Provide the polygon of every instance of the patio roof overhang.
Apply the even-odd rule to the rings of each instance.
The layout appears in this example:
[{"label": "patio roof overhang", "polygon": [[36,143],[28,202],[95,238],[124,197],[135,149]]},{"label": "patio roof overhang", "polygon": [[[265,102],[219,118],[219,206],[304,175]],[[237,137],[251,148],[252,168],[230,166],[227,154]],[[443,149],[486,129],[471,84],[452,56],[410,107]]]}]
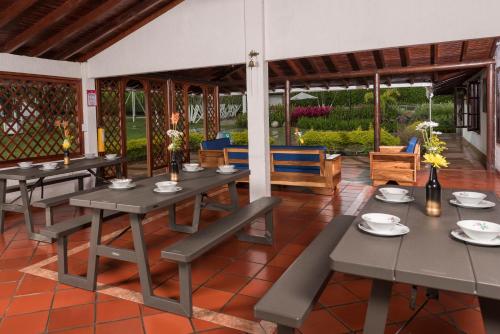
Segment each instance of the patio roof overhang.
[{"label": "patio roof overhang", "polygon": [[[285,88],[285,82],[289,80],[292,88],[308,88],[319,87],[327,89],[331,87],[368,86],[373,85],[375,73],[380,73],[382,83],[389,86],[396,83],[412,84],[417,83],[433,83],[436,94],[448,94],[452,92],[454,87],[458,86],[483,69],[493,61],[494,54],[498,37],[487,38],[399,47],[301,58],[269,61],[269,86],[271,90]],[[172,77],[204,81],[217,82],[220,86],[222,92],[244,92],[246,88],[245,64],[183,70],[149,74],[155,76]]]}]

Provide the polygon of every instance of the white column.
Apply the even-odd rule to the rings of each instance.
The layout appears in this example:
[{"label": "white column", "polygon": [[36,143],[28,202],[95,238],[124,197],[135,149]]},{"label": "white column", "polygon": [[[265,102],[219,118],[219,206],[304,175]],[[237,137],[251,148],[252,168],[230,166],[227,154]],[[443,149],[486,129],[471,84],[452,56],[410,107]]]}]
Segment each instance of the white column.
[{"label": "white column", "polygon": [[[268,121],[269,117],[268,102],[268,65],[265,59],[265,18],[264,14],[265,4],[265,0],[245,0],[245,31],[246,73],[246,84],[248,115],[248,128],[249,166],[251,171],[250,180],[250,200],[253,201],[264,196],[269,196],[271,192],[270,183],[269,131]],[[248,67],[249,56],[248,55],[251,51],[255,51],[259,53],[257,57],[257,66],[252,68]]]},{"label": "white column", "polygon": [[83,124],[82,128],[84,133],[84,145],[86,153],[97,153],[97,128],[96,111],[96,107],[89,107],[87,104],[87,90],[95,90],[96,88],[95,79],[88,78],[87,71],[87,63],[81,63],[82,84],[82,88],[83,120]]}]

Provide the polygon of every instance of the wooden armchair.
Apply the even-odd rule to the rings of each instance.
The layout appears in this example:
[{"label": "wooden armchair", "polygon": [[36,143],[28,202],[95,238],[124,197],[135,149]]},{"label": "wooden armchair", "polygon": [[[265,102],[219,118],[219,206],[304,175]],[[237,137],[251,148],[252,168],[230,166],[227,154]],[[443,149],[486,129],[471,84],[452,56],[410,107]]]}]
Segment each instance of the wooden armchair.
[{"label": "wooden armchair", "polygon": [[201,146],[199,153],[199,162],[202,167],[214,168],[224,164],[224,156],[223,149],[231,144],[229,138],[221,138],[219,139],[203,141],[200,146]]},{"label": "wooden armchair", "polygon": [[[390,181],[396,182],[398,184],[408,186],[413,185],[416,181],[417,172],[420,168],[420,146],[417,142],[417,139],[412,138],[408,146],[380,146],[380,152],[370,152],[370,175],[374,186],[377,186],[385,184]],[[413,150],[408,148],[412,144]]]}]

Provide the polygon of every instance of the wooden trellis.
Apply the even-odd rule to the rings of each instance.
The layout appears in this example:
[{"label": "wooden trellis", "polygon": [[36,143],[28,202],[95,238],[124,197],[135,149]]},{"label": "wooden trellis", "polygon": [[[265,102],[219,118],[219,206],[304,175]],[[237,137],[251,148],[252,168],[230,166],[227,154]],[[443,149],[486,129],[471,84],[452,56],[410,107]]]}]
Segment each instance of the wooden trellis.
[{"label": "wooden trellis", "polygon": [[204,127],[205,139],[209,140],[216,139],[218,133],[220,129],[220,123],[219,100],[219,92],[217,86],[205,86],[203,90],[204,100]]},{"label": "wooden trellis", "polygon": [[172,81],[171,88],[172,99],[173,105],[169,114],[169,118],[173,112],[179,113],[179,121],[177,125],[177,130],[183,132],[183,162],[190,162],[189,137],[189,127],[188,94],[189,84],[184,82]]},{"label": "wooden trellis", "polygon": [[0,140],[2,147],[0,154],[0,166],[6,166],[22,160],[46,160],[62,157],[62,145],[61,133],[54,126],[54,121],[58,119],[68,121],[71,131],[75,138],[70,150],[73,155],[83,155],[83,141],[81,127],[82,118],[81,101],[81,81],[74,79],[66,79],[43,76],[28,75],[0,72]]},{"label": "wooden trellis", "polygon": [[148,142],[148,174],[152,175],[154,170],[168,166],[169,158],[168,146],[169,142],[167,132],[169,128],[168,103],[168,81],[157,81],[151,80],[146,83],[145,91],[146,95],[147,132]]},{"label": "wooden trellis", "polygon": [[[105,141],[106,153],[115,153],[126,157],[126,119],[124,103],[125,101],[124,95],[125,85],[124,80],[117,78],[109,78],[107,79],[99,79],[97,82],[98,98],[97,121],[98,126],[104,128],[105,132]],[[115,167],[110,167],[105,170],[105,177],[114,177],[116,173]],[[126,163],[121,168],[126,176]]]}]

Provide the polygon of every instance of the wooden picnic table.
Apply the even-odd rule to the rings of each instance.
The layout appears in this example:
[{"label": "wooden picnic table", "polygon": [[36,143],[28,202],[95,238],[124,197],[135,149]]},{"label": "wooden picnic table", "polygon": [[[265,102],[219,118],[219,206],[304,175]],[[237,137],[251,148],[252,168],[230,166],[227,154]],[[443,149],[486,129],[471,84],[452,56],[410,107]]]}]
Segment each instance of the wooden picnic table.
[{"label": "wooden picnic table", "polygon": [[[58,278],[60,282],[89,290],[95,291],[97,282],[97,270],[98,260],[100,256],[136,263],[138,266],[144,304],[158,308],[183,314],[182,304],[177,300],[155,296],[152,289],[149,262],[144,239],[142,221],[147,213],[167,207],[169,211],[169,226],[172,230],[189,233],[197,233],[202,208],[233,211],[238,208],[238,195],[236,187],[236,180],[250,176],[250,170],[243,170],[230,174],[219,174],[213,169],[206,169],[198,172],[182,172],[178,186],[182,187],[181,191],[173,193],[157,193],[153,191],[156,182],[168,180],[168,176],[162,175],[137,181],[135,188],[127,190],[114,190],[108,188],[77,196],[70,199],[71,205],[93,209],[87,274],[85,277],[68,274],[65,270],[60,270]],[[134,245],[134,250],[122,249],[101,244],[101,230],[104,210],[110,210],[129,214],[130,223]],[[175,205],[180,202],[195,196],[193,222],[191,226],[179,225],[175,223]],[[226,185],[228,186],[231,202],[230,204],[223,204],[208,200],[206,192]],[[189,277],[187,273],[181,271],[180,275],[182,279]],[[60,259],[61,263],[66,263],[66,259]]]},{"label": "wooden picnic table", "polygon": [[[59,164],[59,168],[52,170],[40,170],[41,164],[37,164],[28,169],[14,168],[10,169],[0,170],[0,233],[3,233],[5,216],[5,212],[16,212],[24,214],[26,228],[29,234],[30,239],[45,242],[51,242],[52,240],[34,231],[34,223],[32,219],[31,208],[31,199],[33,191],[38,187],[43,185],[43,181],[48,177],[56,176],[69,173],[83,171],[87,171],[96,177],[96,183],[101,178],[104,167],[116,166],[117,170],[117,174],[121,175],[120,165],[125,161],[122,157],[112,160],[108,160],[103,157],[97,157],[92,159],[73,159],[69,165],[64,165],[62,161]],[[21,203],[17,204],[14,203],[17,199],[9,203],[6,202],[7,184],[7,180],[19,181],[19,188]],[[28,184],[29,180],[36,180],[35,182]],[[78,186],[83,188],[83,183]]]},{"label": "wooden picnic table", "polygon": [[[442,213],[440,217],[429,217],[425,215],[425,188],[409,188],[416,201],[406,204],[388,204],[372,197],[330,256],[332,270],[367,277],[373,279],[372,291],[364,326],[364,334],[384,333],[393,282],[398,282],[440,290],[446,290],[478,296],[485,326],[488,333],[500,333],[500,248],[475,246],[456,240],[450,236],[450,231],[457,228],[456,222],[465,219],[477,219],[498,222],[500,215],[500,209],[495,193],[488,193],[488,199],[498,204],[492,209],[467,209],[450,205],[448,200],[452,198],[452,190],[444,190],[442,196]],[[404,236],[388,238],[374,236],[360,231],[356,225],[362,221],[361,215],[369,212],[377,212],[390,214],[400,217],[401,223],[410,227],[410,232]]]}]

